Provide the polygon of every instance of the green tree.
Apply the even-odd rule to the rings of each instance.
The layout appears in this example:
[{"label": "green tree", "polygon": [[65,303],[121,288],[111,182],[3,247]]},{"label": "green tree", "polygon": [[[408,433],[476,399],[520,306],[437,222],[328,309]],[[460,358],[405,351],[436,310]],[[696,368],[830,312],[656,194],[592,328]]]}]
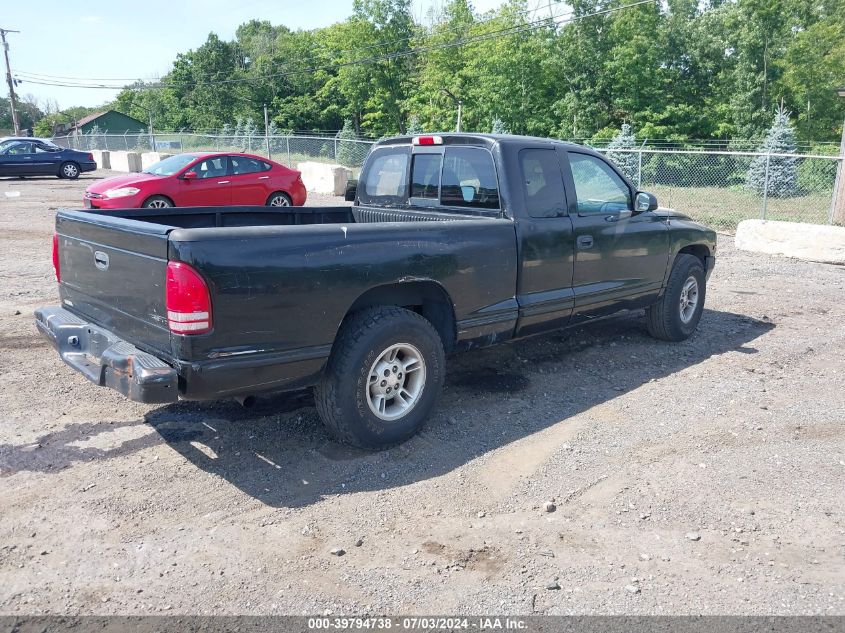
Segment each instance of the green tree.
[{"label": "green tree", "polygon": [[[632,151],[636,148],[636,139],[630,124],[625,123],[621,127],[620,131],[613,139],[607,148],[608,150],[606,154],[630,179],[636,180],[638,175],[638,157],[636,153]],[[627,151],[613,151],[615,150],[629,150]]]},{"label": "green tree", "polygon": [[337,136],[339,140],[336,159],[340,164],[351,167],[360,164],[360,152],[358,148],[359,143],[349,142],[356,138],[355,128],[351,121],[347,119],[342,129]]},{"label": "green tree", "polygon": [[[798,193],[798,174],[797,165],[798,159],[788,156],[771,156],[759,155],[752,161],[746,179],[746,186],[761,196],[768,190],[767,195],[780,198],[793,196]],[[796,150],[794,130],[789,118],[789,113],[781,106],[775,114],[774,121],[763,143],[757,151],[767,154],[794,154]],[[768,170],[766,166],[768,161]]]}]

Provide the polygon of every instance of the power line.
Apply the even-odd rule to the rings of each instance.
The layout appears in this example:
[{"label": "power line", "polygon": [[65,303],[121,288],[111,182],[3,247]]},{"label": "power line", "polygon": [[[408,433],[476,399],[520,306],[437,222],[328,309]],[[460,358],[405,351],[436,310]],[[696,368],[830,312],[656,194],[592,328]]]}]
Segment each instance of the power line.
[{"label": "power line", "polygon": [[[66,80],[70,82],[110,81],[119,82],[138,82],[149,81],[139,77],[85,77],[56,75],[27,71],[16,71],[16,75],[35,83],[30,77],[39,81],[50,80]],[[382,41],[353,49],[333,49],[325,44],[318,44],[319,47],[336,56],[346,53],[355,53],[376,48],[384,48],[391,45],[416,39],[420,34],[414,34],[409,36],[392,40]],[[473,27],[482,26],[495,21],[504,17],[534,13],[557,6],[565,6],[561,0],[552,0],[547,4],[530,9],[517,10],[508,16],[495,14],[487,19],[474,22]],[[572,15],[571,10],[559,16],[544,18],[529,23],[547,22],[552,19],[558,19],[564,15]],[[162,77],[151,78],[160,82]],[[455,35],[459,35],[458,31],[452,30]],[[121,85],[117,89],[125,87]],[[46,83],[42,85],[52,85]]]},{"label": "power line", "polygon": [[[495,31],[439,44],[420,47],[338,63],[292,70],[254,77],[232,79],[176,82],[172,81],[137,86],[136,89],[157,89],[157,88],[247,83],[287,77],[292,75],[313,73],[323,70],[332,70],[351,66],[407,57],[441,49],[457,47],[476,42],[520,33],[554,25],[557,26],[578,21],[586,18],[609,14],[646,4],[654,4],[654,0],[641,0],[629,4],[572,17],[570,13],[564,20],[546,18],[523,25],[518,25]],[[29,82],[40,85],[96,89],[108,89],[117,90],[130,87],[109,85],[29,80]]]}]

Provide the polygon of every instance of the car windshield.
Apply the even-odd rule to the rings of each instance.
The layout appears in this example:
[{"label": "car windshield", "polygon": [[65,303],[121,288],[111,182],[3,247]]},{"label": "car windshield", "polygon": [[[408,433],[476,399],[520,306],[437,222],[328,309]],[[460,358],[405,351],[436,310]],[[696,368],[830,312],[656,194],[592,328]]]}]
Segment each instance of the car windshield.
[{"label": "car windshield", "polygon": [[158,162],[143,170],[144,173],[161,176],[170,176],[181,170],[197,158],[197,155],[187,154],[179,154],[170,157]]}]

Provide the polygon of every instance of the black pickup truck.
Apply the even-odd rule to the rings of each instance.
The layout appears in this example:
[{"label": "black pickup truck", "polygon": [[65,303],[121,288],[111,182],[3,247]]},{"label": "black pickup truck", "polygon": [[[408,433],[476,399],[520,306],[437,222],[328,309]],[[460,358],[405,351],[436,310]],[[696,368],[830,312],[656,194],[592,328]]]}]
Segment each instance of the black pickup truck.
[{"label": "black pickup truck", "polygon": [[658,208],[654,195],[639,191],[603,155],[581,146],[539,138],[469,134],[389,138],[376,144],[366,160],[358,185],[346,193],[355,206],[300,208],[226,207],[57,212],[53,255],[62,306],[37,309],[36,324],[66,362],[97,384],[108,386],[139,402],[164,403],[185,399],[251,398],[257,393],[314,387],[319,416],[340,440],[364,447],[382,447],[402,441],[418,430],[434,407],[444,380],[445,355],[590,321],[619,311],[645,308],[645,326],[655,338],[679,342],[694,332],[704,307],[706,281],[715,264],[716,234],[679,213]]}]

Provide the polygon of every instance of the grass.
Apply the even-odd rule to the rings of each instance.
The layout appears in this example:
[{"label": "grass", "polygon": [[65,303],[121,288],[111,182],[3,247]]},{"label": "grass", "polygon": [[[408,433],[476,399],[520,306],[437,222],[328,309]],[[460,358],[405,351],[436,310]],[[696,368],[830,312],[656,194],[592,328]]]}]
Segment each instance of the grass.
[{"label": "grass", "polygon": [[[658,199],[660,206],[675,209],[688,215],[694,219],[715,229],[732,232],[740,221],[747,219],[762,219],[762,197],[744,188],[710,187],[674,187],[662,185],[643,185],[643,189],[652,192]],[[775,220],[827,224],[832,193],[815,193],[787,198],[768,197],[766,219]]]}]

